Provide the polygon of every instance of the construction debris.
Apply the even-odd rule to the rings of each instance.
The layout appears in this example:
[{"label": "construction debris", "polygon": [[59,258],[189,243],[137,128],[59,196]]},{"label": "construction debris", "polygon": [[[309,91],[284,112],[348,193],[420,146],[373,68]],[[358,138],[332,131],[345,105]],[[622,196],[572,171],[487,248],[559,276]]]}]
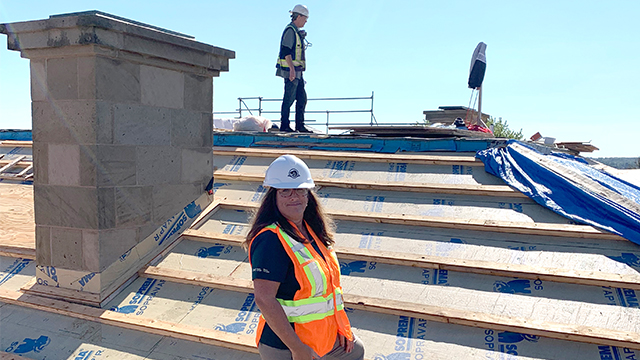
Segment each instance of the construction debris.
[{"label": "construction debris", "polygon": [[580,153],[581,152],[592,152],[600,149],[595,146],[594,146],[588,142],[559,142],[555,144],[557,147],[566,149],[571,151],[576,154]]},{"label": "construction debris", "polygon": [[334,130],[350,130],[352,135],[369,135],[381,137],[406,137],[429,138],[463,137],[468,138],[494,138],[493,134],[479,131],[471,131],[466,129],[442,127],[418,126],[379,126],[330,126],[329,129]]}]

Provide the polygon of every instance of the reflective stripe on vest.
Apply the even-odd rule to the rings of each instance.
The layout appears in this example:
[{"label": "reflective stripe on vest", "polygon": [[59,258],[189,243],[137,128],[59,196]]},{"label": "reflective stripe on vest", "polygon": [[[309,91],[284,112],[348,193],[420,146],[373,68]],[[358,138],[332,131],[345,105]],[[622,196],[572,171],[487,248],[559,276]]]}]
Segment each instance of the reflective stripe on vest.
[{"label": "reflective stripe on vest", "polygon": [[[280,233],[286,242],[293,251],[299,263],[302,267],[309,281],[312,288],[311,292],[314,297],[321,296],[327,292],[327,281],[326,276],[319,266],[317,262],[315,262],[313,256],[303,243],[301,243],[293,239],[285,232],[280,229]],[[277,231],[277,226],[273,224],[266,227]]]},{"label": "reflective stripe on vest", "polygon": [[[327,297],[321,297],[323,296],[299,300],[287,300],[277,299],[282,306],[289,322],[300,323],[304,323],[322,319],[326,317],[334,315],[334,294],[330,293]],[[336,308],[339,311],[344,309],[344,302],[340,289],[336,289]]]},{"label": "reflective stripe on vest", "polygon": [[[285,28],[285,33],[288,28],[293,29],[296,39],[295,50],[294,55],[292,58],[292,62],[296,70],[306,70],[306,63],[303,57],[303,45],[301,39],[297,30],[290,24]],[[278,58],[276,66],[281,68],[285,70],[289,70],[289,66],[285,58]]]},{"label": "reflective stripe on vest", "polygon": [[[334,293],[327,293],[327,288],[328,282],[326,276],[309,250],[304,244],[293,239],[285,232],[274,224],[266,227],[266,228],[278,231],[287,244],[292,250],[297,260],[304,270],[306,276],[312,288],[313,297],[297,300],[288,300],[276,299],[281,304],[289,322],[300,323],[304,323],[325,318],[325,317],[334,315]],[[344,304],[341,289],[336,287],[335,296],[335,308],[339,311],[344,309]],[[332,252],[332,257],[336,257]]]}]

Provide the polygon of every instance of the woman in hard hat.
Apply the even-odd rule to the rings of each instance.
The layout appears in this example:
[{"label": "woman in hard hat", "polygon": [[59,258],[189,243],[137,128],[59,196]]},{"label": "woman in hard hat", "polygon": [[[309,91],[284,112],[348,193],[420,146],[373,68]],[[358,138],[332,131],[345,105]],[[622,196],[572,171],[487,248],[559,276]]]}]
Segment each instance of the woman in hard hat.
[{"label": "woman in hard hat", "polygon": [[326,359],[364,359],[364,349],[362,343],[352,332],[344,307],[340,282],[340,267],[333,248],[333,223],[324,213],[313,189],[315,185],[308,168],[304,162],[292,155],[283,155],[272,162],[266,172],[264,184],[268,189],[258,210],[254,217],[244,245],[249,251],[254,286],[255,300],[262,313],[257,330],[256,341],[262,360],[285,359],[303,360],[319,358]]}]

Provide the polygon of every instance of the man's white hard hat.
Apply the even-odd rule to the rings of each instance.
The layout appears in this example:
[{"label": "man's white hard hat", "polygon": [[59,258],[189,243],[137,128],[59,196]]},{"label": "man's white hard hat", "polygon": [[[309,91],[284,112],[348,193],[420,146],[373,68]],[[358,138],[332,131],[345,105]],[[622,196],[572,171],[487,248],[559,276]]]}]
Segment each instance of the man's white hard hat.
[{"label": "man's white hard hat", "polygon": [[307,17],[309,17],[309,13],[308,8],[304,5],[298,4],[289,12],[292,13],[297,13]]},{"label": "man's white hard hat", "polygon": [[291,155],[282,155],[272,162],[266,171],[265,177],[263,185],[279,189],[315,188],[315,185],[308,167],[304,162],[295,156]]}]

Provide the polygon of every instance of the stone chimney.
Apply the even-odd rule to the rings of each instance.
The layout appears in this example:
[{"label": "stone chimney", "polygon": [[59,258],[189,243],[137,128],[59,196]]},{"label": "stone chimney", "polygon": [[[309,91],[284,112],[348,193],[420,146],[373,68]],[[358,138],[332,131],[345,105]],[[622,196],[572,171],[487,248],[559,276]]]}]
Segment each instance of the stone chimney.
[{"label": "stone chimney", "polygon": [[236,56],[234,52],[195,41],[194,37],[96,11],[51,16],[49,19],[0,25],[0,32],[8,35],[8,48],[17,51],[30,60],[31,80],[37,270],[36,281],[27,291],[99,306],[136,274],[137,270],[179,236],[212,199],[206,189],[213,175],[212,128],[213,78],[228,70],[228,61]]}]

